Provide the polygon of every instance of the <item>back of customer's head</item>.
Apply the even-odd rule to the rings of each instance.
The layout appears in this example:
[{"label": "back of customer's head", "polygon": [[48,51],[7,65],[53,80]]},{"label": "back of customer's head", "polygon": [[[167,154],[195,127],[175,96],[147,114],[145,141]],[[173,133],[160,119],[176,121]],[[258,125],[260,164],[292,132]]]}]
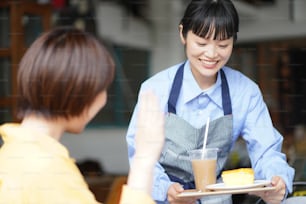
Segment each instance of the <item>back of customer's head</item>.
[{"label": "back of customer's head", "polygon": [[195,34],[201,37],[206,38],[210,38],[213,34],[215,39],[220,40],[224,40],[233,37],[234,41],[237,39],[237,33],[239,29],[239,17],[236,9],[231,1],[232,0],[192,0],[188,5],[186,9],[183,17],[180,23],[183,27],[182,33],[185,38],[189,30]]},{"label": "back of customer's head", "polygon": [[37,39],[26,52],[22,59],[19,67],[17,80],[18,86],[18,115],[21,119],[29,114],[40,115],[48,119],[55,119],[61,117],[68,118],[80,115],[85,109],[91,105],[97,95],[108,88],[113,79],[114,73],[114,64],[110,55],[101,43],[92,35],[83,31],[74,28],[62,27],[50,31],[44,34]]}]

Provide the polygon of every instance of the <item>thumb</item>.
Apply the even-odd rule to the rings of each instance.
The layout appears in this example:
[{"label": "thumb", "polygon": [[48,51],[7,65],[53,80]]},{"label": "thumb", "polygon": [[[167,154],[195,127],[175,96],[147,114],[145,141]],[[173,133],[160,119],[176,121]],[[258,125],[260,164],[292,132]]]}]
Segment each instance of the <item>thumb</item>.
[{"label": "thumb", "polygon": [[174,188],[177,192],[181,192],[185,190],[184,189],[181,184],[177,183],[174,184]]},{"label": "thumb", "polygon": [[274,186],[279,182],[280,178],[281,177],[275,176],[273,178],[272,176],[271,182],[272,186]]}]

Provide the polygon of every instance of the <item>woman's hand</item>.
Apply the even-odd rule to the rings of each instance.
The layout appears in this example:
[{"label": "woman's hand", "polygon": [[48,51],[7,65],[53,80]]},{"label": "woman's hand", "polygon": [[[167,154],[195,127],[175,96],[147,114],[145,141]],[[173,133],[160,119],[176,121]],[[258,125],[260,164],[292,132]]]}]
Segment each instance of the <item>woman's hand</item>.
[{"label": "woman's hand", "polygon": [[150,162],[150,164],[155,165],[159,158],[163,147],[165,138],[164,131],[164,115],[160,109],[160,107],[158,99],[154,93],[150,91],[148,91],[141,94],[140,97],[139,103],[138,116],[136,128],[136,133],[135,137],[136,149],[135,158],[141,158],[145,161],[142,161],[146,163]]},{"label": "woman's hand", "polygon": [[195,204],[198,198],[181,198],[177,196],[178,194],[183,192],[184,190],[184,188],[178,183],[174,183],[169,187],[167,195],[168,202],[171,204]]},{"label": "woman's hand", "polygon": [[284,181],[281,177],[277,176],[274,176],[271,182],[272,186],[276,187],[276,189],[272,191],[255,192],[251,193],[250,194],[258,196],[262,198],[266,203],[273,204],[280,204],[284,198],[286,191],[286,186]]},{"label": "woman's hand", "polygon": [[135,155],[132,162],[128,178],[128,186],[135,189],[143,191],[149,194],[151,193],[152,186],[153,180],[154,167],[160,156],[164,143],[165,138],[164,131],[164,115],[160,109],[158,98],[151,92],[145,92],[140,96],[138,117],[136,134],[135,137]]}]

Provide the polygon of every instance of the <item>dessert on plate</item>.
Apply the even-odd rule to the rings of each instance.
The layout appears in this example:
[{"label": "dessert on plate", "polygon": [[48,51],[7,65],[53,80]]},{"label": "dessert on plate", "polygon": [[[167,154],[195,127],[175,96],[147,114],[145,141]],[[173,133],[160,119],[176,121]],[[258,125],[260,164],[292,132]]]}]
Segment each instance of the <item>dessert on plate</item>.
[{"label": "dessert on plate", "polygon": [[221,175],[222,178],[225,185],[228,186],[239,186],[250,185],[254,183],[254,172],[252,168],[238,168],[240,169],[229,170],[223,171]]}]

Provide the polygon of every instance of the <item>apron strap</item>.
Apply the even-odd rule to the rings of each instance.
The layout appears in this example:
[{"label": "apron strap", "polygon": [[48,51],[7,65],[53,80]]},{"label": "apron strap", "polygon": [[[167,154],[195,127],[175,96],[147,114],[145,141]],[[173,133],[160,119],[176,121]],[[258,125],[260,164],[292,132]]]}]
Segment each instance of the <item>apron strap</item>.
[{"label": "apron strap", "polygon": [[231,102],[229,89],[228,84],[224,71],[221,69],[220,71],[221,75],[221,79],[222,85],[221,83],[222,93],[222,103],[224,114],[225,115],[231,115],[232,113],[232,107]]},{"label": "apron strap", "polygon": [[[179,68],[176,73],[171,89],[170,94],[168,101],[168,112],[171,113],[176,114],[176,108],[177,100],[179,96],[182,84],[184,67],[185,63],[183,63]],[[222,98],[222,103],[224,115],[231,115],[232,113],[232,108],[228,83],[224,72],[221,68],[220,70],[221,78]]]},{"label": "apron strap", "polygon": [[177,72],[176,73],[171,90],[170,95],[168,101],[168,112],[175,114],[176,114],[176,105],[178,97],[180,93],[181,88],[183,79],[183,75],[184,67],[185,63],[183,63],[179,68]]}]

